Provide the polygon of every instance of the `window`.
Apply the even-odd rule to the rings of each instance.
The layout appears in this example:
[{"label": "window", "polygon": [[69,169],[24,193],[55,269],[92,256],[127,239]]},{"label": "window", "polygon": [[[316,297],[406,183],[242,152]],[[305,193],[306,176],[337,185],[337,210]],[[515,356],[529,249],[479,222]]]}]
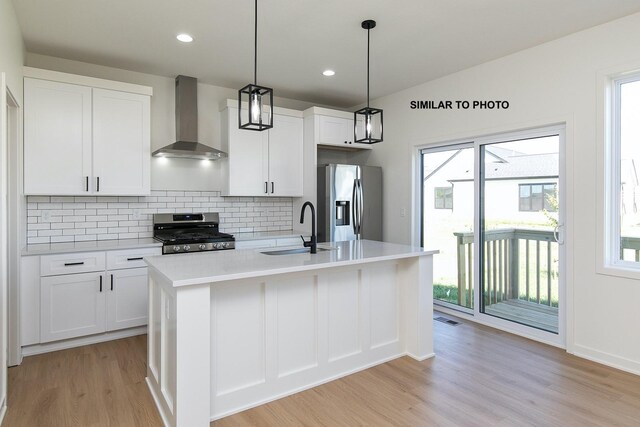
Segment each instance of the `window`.
[{"label": "window", "polygon": [[519,184],[519,211],[530,212],[538,212],[544,210],[551,212],[557,212],[557,188],[555,183],[536,183],[534,184]]},{"label": "window", "polygon": [[612,164],[610,165],[611,177],[609,212],[611,223],[610,236],[611,260],[615,263],[637,263],[640,259],[640,212],[638,212],[638,193],[640,192],[637,168],[640,164],[640,109],[640,73],[614,80],[611,125],[612,134],[610,150]]},{"label": "window", "polygon": [[435,187],[434,191],[435,197],[435,201],[434,205],[435,209],[453,209],[453,187]]}]

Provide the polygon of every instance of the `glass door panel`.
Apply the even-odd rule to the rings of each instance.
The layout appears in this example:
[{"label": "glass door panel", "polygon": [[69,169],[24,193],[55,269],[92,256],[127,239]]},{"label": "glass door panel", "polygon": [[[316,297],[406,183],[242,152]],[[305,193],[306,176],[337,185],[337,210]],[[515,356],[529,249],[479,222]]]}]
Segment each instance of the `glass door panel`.
[{"label": "glass door panel", "polygon": [[559,207],[559,161],[560,139],[558,135],[480,145],[480,210],[481,240],[480,269],[480,312],[496,317],[558,334],[559,284],[559,245],[557,239]]},{"label": "glass door panel", "polygon": [[474,147],[470,145],[450,147],[443,149],[427,149],[422,151],[422,210],[423,216],[422,247],[438,248],[441,252],[434,259],[434,301],[452,304],[469,309],[473,308],[474,298],[473,275],[474,176]]}]

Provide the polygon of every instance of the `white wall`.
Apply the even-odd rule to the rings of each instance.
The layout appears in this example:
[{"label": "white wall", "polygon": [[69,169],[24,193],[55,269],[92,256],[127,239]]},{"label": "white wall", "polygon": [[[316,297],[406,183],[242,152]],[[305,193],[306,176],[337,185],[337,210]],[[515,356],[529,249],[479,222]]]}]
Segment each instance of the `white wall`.
[{"label": "white wall", "polygon": [[[385,109],[385,141],[375,147],[370,160],[383,165],[385,202],[384,221],[384,238],[388,241],[409,243],[411,239],[410,217],[400,217],[400,208],[411,209],[412,163],[412,146],[567,121],[567,222],[569,227],[568,258],[569,301],[568,306],[568,351],[640,373],[640,341],[637,331],[640,320],[640,281],[596,274],[596,184],[602,177],[597,176],[597,71],[640,61],[640,14],[636,14],[593,28],[376,100],[375,106]],[[501,111],[441,110],[410,110],[410,100],[476,100],[508,100],[511,108]]]},{"label": "white wall", "polygon": [[[26,65],[32,67],[144,85],[153,87],[154,92],[151,102],[151,141],[152,151],[175,141],[175,87],[174,78],[141,73],[37,54],[27,53]],[[204,163],[192,160],[174,159],[162,160],[153,157],[151,172],[151,189],[156,190],[221,191],[220,168],[214,161],[203,168]],[[219,112],[220,103],[227,99],[237,99],[237,88],[226,88],[198,83],[199,135],[200,142],[217,148],[221,148]],[[290,99],[275,97],[274,104],[280,107],[303,110],[316,104]],[[277,87],[273,90],[277,95]]]},{"label": "white wall", "polygon": [[7,77],[7,84],[17,101],[22,105],[22,95],[23,89],[22,78],[22,68],[24,60],[24,45],[14,9],[11,0],[0,0],[0,72],[5,72]]}]

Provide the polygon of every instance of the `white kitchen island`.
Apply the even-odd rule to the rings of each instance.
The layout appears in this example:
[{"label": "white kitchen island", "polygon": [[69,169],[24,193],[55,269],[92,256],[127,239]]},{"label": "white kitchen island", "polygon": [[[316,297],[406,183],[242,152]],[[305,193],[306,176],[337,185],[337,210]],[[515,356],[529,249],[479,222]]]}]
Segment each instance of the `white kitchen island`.
[{"label": "white kitchen island", "polygon": [[432,323],[432,255],[438,252],[409,246],[362,240],[318,245],[335,248],[317,254],[269,255],[261,253],[270,249],[225,251],[146,257],[149,268],[148,384],[165,424],[182,427],[205,427],[211,421],[405,355],[421,361],[433,356]]}]

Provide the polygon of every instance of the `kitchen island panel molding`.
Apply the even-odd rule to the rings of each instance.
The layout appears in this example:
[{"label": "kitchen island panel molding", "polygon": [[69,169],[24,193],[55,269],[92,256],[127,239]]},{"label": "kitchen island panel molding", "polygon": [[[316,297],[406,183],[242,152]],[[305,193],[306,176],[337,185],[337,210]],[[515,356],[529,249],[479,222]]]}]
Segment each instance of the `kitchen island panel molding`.
[{"label": "kitchen island panel molding", "polygon": [[[349,265],[326,266],[304,271],[225,280],[180,286],[154,266],[154,258],[150,258],[150,314],[148,382],[166,424],[174,426],[206,426],[211,421],[321,384],[407,354],[420,359],[433,356],[431,290],[431,252],[411,252],[406,258],[370,260]],[[180,318],[180,295],[186,290],[209,288],[207,305],[198,300],[197,317],[192,311],[179,322],[167,309],[172,303],[153,301],[159,294],[177,300],[176,310]],[[206,342],[208,361],[199,354],[196,362],[192,356],[204,343],[180,345],[194,335]],[[196,390],[208,390],[206,408],[209,416],[202,415],[202,403],[188,402]],[[176,342],[156,343],[167,339],[167,332],[158,333],[157,329],[176,332]],[[173,390],[163,391],[162,384],[176,384]],[[179,411],[181,400],[189,415]],[[175,365],[175,370],[164,369],[158,367]],[[199,412],[201,417],[193,418],[191,411]],[[197,376],[195,365],[204,368]],[[176,375],[176,380],[162,377],[167,375]],[[409,324],[424,320],[424,325]],[[209,331],[206,337],[201,329]]]}]

